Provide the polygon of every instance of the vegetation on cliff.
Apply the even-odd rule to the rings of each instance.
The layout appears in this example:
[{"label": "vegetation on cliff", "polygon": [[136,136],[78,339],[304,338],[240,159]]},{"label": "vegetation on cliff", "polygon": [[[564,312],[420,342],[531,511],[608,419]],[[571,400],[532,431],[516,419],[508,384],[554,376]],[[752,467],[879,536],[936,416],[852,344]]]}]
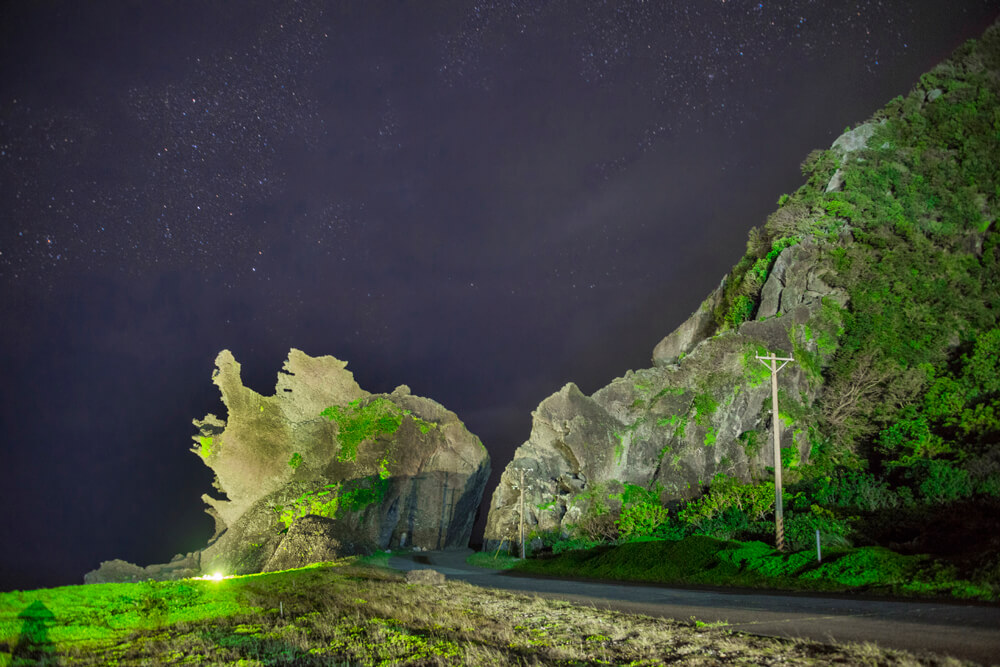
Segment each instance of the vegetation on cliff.
[{"label": "vegetation on cliff", "polygon": [[[845,154],[834,149],[813,153],[802,166],[809,182],[782,200],[762,231],[752,232],[747,254],[733,271],[729,292],[716,314],[722,325],[737,321],[746,307],[739,297],[759,298],[755,268],[788,239],[810,236],[828,241],[823,247],[836,268],[836,282],[851,298],[837,314],[840,324],[830,362],[820,363],[804,349],[795,350],[798,363],[814,367],[824,384],[817,403],[796,419],[796,427],[810,431],[810,464],[798,466],[790,492],[794,521],[805,514],[816,526],[864,543],[889,543],[899,548],[959,556],[958,549],[979,553],[1000,551],[988,538],[974,539],[972,533],[991,529],[982,520],[996,513],[1000,491],[1000,232],[996,226],[1000,199],[1000,30],[995,25],[978,41],[967,42],[950,59],[927,74],[908,96],[894,99],[862,128],[871,135],[862,149]],[[998,562],[988,559],[975,565],[995,571]],[[955,542],[956,527],[965,525],[969,534]]]},{"label": "vegetation on cliff", "polygon": [[[1000,27],[994,26],[926,75],[907,96],[894,99],[867,122],[847,131],[829,150],[814,151],[801,166],[807,183],[779,200],[777,210],[762,227],[751,230],[746,253],[706,304],[707,324],[693,316],[690,331],[710,332],[704,342],[718,348],[789,314],[780,291],[800,257],[821,268],[804,282],[830,288],[847,298],[822,297],[822,305],[786,324],[788,350],[806,381],[780,391],[781,418],[797,445],[784,444],[786,532],[793,549],[809,549],[818,530],[825,545],[841,548],[885,546],[903,554],[931,554],[988,590],[1000,583],[1000,315],[1000,166]],[[553,529],[532,521],[532,544],[543,552],[648,537],[678,539],[693,535],[773,542],[773,484],[752,482],[729,461],[731,448],[692,489],[660,493],[661,469],[683,463],[669,443],[661,448],[655,477],[635,491],[634,480],[593,479],[566,504],[580,509]],[[711,393],[713,368],[703,358],[692,363],[681,348],[672,368],[704,367],[696,386],[708,387],[683,414],[665,415],[651,422],[681,438],[693,427],[707,449],[724,442],[720,420],[736,399]],[[736,434],[747,460],[754,460],[767,440],[769,424]],[[752,357],[761,351],[749,343],[744,351],[745,388],[759,388],[768,376]],[[614,456],[623,475],[643,462],[625,449],[623,432]],[[629,409],[650,411],[655,401],[670,398],[668,387],[646,400],[637,399]],[[618,410],[608,396],[626,383],[622,379],[594,395]],[[636,372],[634,393],[644,397],[650,381]],[[753,470],[749,478],[768,479],[767,467]],[[635,424],[651,423],[628,412]],[[627,443],[635,450],[639,437],[628,437]]]}]

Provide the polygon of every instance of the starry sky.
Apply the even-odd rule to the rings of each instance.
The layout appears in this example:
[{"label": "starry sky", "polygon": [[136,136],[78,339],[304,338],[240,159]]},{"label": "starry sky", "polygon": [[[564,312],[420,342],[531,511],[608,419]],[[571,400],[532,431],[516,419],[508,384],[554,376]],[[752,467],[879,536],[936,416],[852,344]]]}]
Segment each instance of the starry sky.
[{"label": "starry sky", "polygon": [[688,316],[742,254],[748,229],[764,222],[780,195],[802,184],[798,165],[813,148],[826,148],[846,126],[863,120],[1000,15],[999,0],[782,0],[418,2],[219,1],[41,0],[0,6],[0,495],[0,590],[80,583],[85,572],[114,557],[148,565],[203,546],[213,529],[199,496],[211,490],[211,472],[190,452],[193,418],[225,411],[210,380],[216,353],[228,347],[242,364],[245,384],[268,395],[290,346],[347,360],[361,387],[377,393],[404,383],[457,413],[492,453],[494,472],[486,499],[516,446],[529,437],[532,408],[570,380],[589,394],[629,369],[647,367],[655,344]]}]

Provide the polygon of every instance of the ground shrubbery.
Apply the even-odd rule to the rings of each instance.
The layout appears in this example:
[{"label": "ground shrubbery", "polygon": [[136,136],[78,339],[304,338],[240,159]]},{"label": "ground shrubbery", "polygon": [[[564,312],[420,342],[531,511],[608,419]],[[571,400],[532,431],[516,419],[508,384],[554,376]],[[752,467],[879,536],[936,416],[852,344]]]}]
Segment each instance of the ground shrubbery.
[{"label": "ground shrubbery", "polygon": [[[953,595],[994,600],[1000,591],[1000,559],[996,558],[1000,528],[1000,499],[986,483],[972,484],[973,475],[954,474],[965,469],[931,459],[933,465],[947,472],[906,473],[887,478],[859,469],[806,467],[802,479],[783,490],[785,540],[789,554],[774,551],[774,486],[770,482],[751,484],[723,474],[716,475],[701,497],[670,509],[660,504],[660,491],[629,485],[605,485],[587,493],[587,508],[574,536],[532,533],[531,543],[537,556],[551,555],[537,563],[517,566],[521,569],[559,574],[668,582],[823,590],[865,589],[911,595]],[[826,562],[815,567],[817,530]],[[641,546],[647,542],[676,543],[677,547]],[[696,565],[709,558],[709,575]],[[683,559],[681,563],[658,562],[666,557]],[[705,544],[716,545],[701,554]]]},{"label": "ground shrubbery", "polygon": [[648,540],[606,545],[521,561],[513,566],[517,571],[562,576],[652,582],[679,585],[698,585],[819,591],[848,591],[923,597],[950,597],[997,600],[1000,587],[966,579],[955,566],[920,555],[903,555],[882,547],[832,548],[824,551],[820,561],[814,549],[783,553],[760,541],[719,540],[705,535],[693,535],[681,540]]}]

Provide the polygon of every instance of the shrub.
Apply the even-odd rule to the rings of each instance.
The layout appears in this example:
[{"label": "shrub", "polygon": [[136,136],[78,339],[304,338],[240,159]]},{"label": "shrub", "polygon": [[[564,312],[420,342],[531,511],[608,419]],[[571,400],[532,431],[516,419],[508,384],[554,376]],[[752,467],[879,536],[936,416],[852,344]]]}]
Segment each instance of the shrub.
[{"label": "shrub", "polygon": [[725,317],[725,322],[730,329],[735,329],[745,322],[752,318],[756,308],[756,302],[750,296],[740,294],[735,297],[730,308]]},{"label": "shrub", "polygon": [[601,544],[601,541],[584,539],[579,537],[572,537],[570,538],[556,540],[551,546],[553,553],[558,554],[569,551],[589,549]]},{"label": "shrub", "polygon": [[692,534],[710,536],[717,539],[726,540],[734,539],[746,533],[750,526],[746,514],[738,508],[730,507],[706,519],[702,519],[692,530]]},{"label": "shrub", "polygon": [[814,479],[804,485],[802,497],[824,506],[867,511],[897,508],[901,504],[900,499],[884,480],[866,472],[840,468],[831,475]]},{"label": "shrub", "polygon": [[832,512],[813,504],[807,512],[791,512],[785,517],[784,528],[786,539],[793,550],[803,550],[814,548],[816,530],[820,530],[821,544],[834,547],[848,547],[852,545],[849,537],[853,529],[848,520],[836,517]]},{"label": "shrub", "polygon": [[915,567],[919,562],[917,558],[902,556],[882,547],[866,547],[851,551],[838,558],[825,561],[818,567],[801,575],[803,579],[828,579],[847,586],[862,587],[877,585],[884,586],[893,586],[905,584],[912,580]]},{"label": "shrub", "polygon": [[695,527],[699,527],[705,522],[734,509],[746,515],[748,519],[761,519],[773,510],[775,495],[773,483],[766,482],[759,484],[744,484],[737,478],[720,473],[714,477],[707,493],[701,497],[688,503],[686,507],[678,513],[682,521]]},{"label": "shrub", "polygon": [[608,542],[618,540],[619,534],[616,517],[609,512],[604,514],[588,513],[583,516],[578,523],[573,526],[574,530],[582,537],[588,540],[596,542]]},{"label": "shrub", "polygon": [[912,474],[918,480],[917,487],[921,497],[927,502],[933,504],[941,504],[969,497],[973,492],[973,484],[968,471],[949,461],[933,460],[924,462],[914,468]]},{"label": "shrub", "polygon": [[612,487],[620,487],[620,483],[613,481],[605,483],[596,483],[589,488],[577,494],[571,499],[570,504],[582,509],[582,514],[578,522],[571,526],[575,537],[581,538],[592,541],[612,541],[618,538],[617,518],[619,513],[619,508],[609,504],[609,500],[619,499],[621,494],[617,494],[612,491]]},{"label": "shrub", "polygon": [[659,503],[659,488],[654,492],[635,485],[626,484],[625,489],[621,496],[622,500],[622,509],[616,523],[620,538],[626,540],[653,535],[658,528],[669,519],[669,511]]},{"label": "shrub", "polygon": [[743,447],[744,451],[748,459],[752,459],[759,452],[764,441],[764,437],[759,431],[746,431],[737,436]]}]

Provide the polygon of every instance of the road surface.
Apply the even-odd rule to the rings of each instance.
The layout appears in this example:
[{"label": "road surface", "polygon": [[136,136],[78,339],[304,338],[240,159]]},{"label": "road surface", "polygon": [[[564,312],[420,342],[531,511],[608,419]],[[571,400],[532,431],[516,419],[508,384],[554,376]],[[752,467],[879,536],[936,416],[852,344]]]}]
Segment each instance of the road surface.
[{"label": "road surface", "polygon": [[731,630],[771,636],[811,639],[822,642],[873,642],[880,646],[907,650],[912,652],[929,651],[974,661],[983,664],[1000,664],[1000,606],[943,602],[888,601],[837,596],[821,596],[739,591],[696,590],[624,583],[610,583],[529,576],[469,566],[464,562],[471,550],[437,552],[420,552],[389,558],[390,567],[403,571],[431,567],[450,578],[481,586],[524,592],[622,611],[683,620],[697,619],[706,623],[726,622]]}]

